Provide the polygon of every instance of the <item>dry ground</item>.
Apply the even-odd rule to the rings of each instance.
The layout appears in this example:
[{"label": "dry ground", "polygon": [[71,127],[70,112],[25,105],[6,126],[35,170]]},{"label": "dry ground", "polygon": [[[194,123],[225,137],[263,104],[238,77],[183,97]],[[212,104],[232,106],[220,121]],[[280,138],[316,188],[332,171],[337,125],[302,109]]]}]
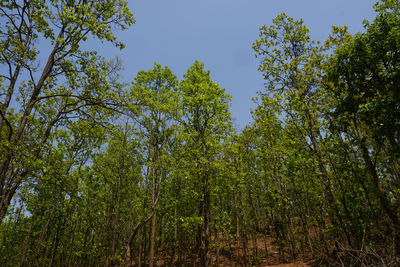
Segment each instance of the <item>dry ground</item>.
[{"label": "dry ground", "polygon": [[[282,261],[282,257],[279,257],[279,252],[276,248],[275,240],[271,238],[267,238],[267,243],[268,253],[265,253],[265,243],[263,237],[259,237],[257,240],[257,248],[259,252],[259,255],[264,255],[257,263],[247,262],[248,263],[243,262],[243,248],[238,248],[234,246],[232,250],[228,251],[219,251],[218,264],[217,261],[215,250],[210,254],[211,258],[212,266],[227,267],[257,266],[262,267],[270,266],[279,267],[300,267],[317,266],[313,260],[309,257],[304,256],[298,258],[300,259],[292,263],[290,260]],[[187,259],[183,262],[179,263],[177,257],[174,261],[168,260],[169,264],[167,264],[164,257],[164,260],[160,260],[157,262],[157,266],[199,266],[199,259]],[[249,252],[253,251],[253,246],[252,242],[249,242]],[[284,259],[289,259],[290,255],[284,254]]]}]

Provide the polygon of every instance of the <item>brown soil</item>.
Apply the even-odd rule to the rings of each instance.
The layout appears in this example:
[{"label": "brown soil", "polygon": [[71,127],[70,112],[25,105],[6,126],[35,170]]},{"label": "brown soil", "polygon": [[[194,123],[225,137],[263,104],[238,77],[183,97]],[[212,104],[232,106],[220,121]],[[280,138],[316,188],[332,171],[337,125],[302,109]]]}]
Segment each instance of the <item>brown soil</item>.
[{"label": "brown soil", "polygon": [[[211,251],[210,255],[212,264],[211,266],[229,267],[254,266],[267,267],[265,266],[288,267],[300,267],[317,266],[315,262],[311,259],[310,255],[298,255],[296,260],[290,260],[291,258],[287,251],[281,251],[281,256],[278,250],[274,239],[270,238],[267,239],[267,252],[265,249],[265,243],[264,238],[261,236],[257,238],[256,244],[257,248],[255,250],[253,242],[249,242],[249,246],[247,252],[247,258],[244,257],[244,251],[242,245],[239,247],[232,245],[231,249],[228,248],[219,250],[219,255],[217,261],[217,253],[215,249]],[[157,266],[198,266],[199,262],[199,259],[186,259],[182,262],[179,263],[177,257],[173,260],[160,260],[157,262]],[[257,250],[257,257],[252,255]],[[227,244],[227,239],[222,243]]]}]

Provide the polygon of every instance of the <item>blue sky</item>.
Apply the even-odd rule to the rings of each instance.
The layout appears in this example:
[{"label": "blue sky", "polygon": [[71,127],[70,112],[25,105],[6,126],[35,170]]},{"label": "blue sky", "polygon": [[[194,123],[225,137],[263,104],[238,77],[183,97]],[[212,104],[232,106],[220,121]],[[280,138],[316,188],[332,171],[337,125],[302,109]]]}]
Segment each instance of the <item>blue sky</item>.
[{"label": "blue sky", "polygon": [[352,33],[363,31],[362,24],[363,19],[372,20],[375,14],[372,8],[375,0],[198,0],[135,0],[129,2],[129,6],[135,16],[137,22],[129,30],[118,33],[118,37],[126,44],[126,48],[121,51],[114,49],[105,44],[97,49],[108,58],[118,56],[123,60],[125,69],[122,73],[123,81],[131,81],[138,71],[151,69],[154,62],[169,66],[180,79],[187,69],[196,59],[203,62],[210,71],[214,81],[219,83],[233,98],[231,111],[237,125],[244,127],[251,119],[250,109],[256,106],[251,100],[264,87],[261,73],[257,71],[258,62],[254,55],[251,46],[258,36],[258,29],[265,24],[269,25],[274,17],[283,12],[297,19],[303,18],[304,22],[311,30],[311,35],[314,40],[324,40],[329,35],[332,25],[342,26],[348,25]]}]

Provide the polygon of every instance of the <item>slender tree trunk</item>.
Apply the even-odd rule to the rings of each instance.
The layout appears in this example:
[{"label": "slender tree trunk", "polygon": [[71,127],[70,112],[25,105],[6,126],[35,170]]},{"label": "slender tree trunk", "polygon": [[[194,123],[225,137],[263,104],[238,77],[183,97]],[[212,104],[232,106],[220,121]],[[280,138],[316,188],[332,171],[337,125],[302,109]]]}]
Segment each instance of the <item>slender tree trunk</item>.
[{"label": "slender tree trunk", "polygon": [[151,214],[146,218],[142,221],[136,225],[136,226],[127,238],[125,239],[124,244],[124,249],[125,251],[124,256],[125,266],[131,266],[131,245],[140,228],[144,226],[147,222],[151,220],[154,215],[155,211],[154,209]]},{"label": "slender tree trunk", "polygon": [[[60,42],[56,42],[48,58],[40,78],[33,91],[31,95],[25,110],[21,118],[20,122],[13,135],[10,139],[11,146],[5,151],[5,155],[4,159],[0,164],[0,195],[1,199],[0,204],[0,223],[2,222],[7,211],[8,207],[15,192],[19,186],[19,183],[12,183],[10,191],[5,188],[7,175],[9,175],[9,168],[12,161],[15,156],[15,152],[13,149],[14,146],[18,145],[23,134],[30,115],[35,105],[46,79],[50,74],[53,68],[54,64],[54,58],[59,49]],[[58,36],[60,38],[63,36],[66,25],[63,25]]]},{"label": "slender tree trunk", "polygon": [[[331,179],[330,178],[323,159],[323,154],[320,148],[319,143],[317,139],[317,133],[320,137],[319,129],[314,126],[314,122],[308,109],[305,110],[309,125],[309,136],[311,140],[312,147],[317,157],[318,166],[322,174],[322,178],[325,188],[325,193],[327,194],[328,204],[332,207],[339,222],[341,228],[345,234],[348,243],[352,248],[352,243],[349,232],[347,230],[343,221],[343,219],[339,211],[339,206],[338,208],[337,202],[334,195],[332,191]],[[334,219],[334,217],[331,218]]]},{"label": "slender tree trunk", "polygon": [[53,264],[56,257],[57,252],[60,239],[60,226],[58,227],[57,228],[55,239],[55,244],[53,241],[54,245],[53,250],[51,254],[51,259],[49,265],[50,266],[56,266]]},{"label": "slender tree trunk", "polygon": [[236,232],[236,246],[238,250],[240,247],[240,231],[239,214],[237,205],[237,194],[235,189],[233,193],[234,197],[234,212],[235,216]]},{"label": "slender tree trunk", "polygon": [[170,265],[175,262],[174,259],[175,259],[176,251],[178,244],[178,230],[177,213],[177,208],[175,205],[174,210],[174,218],[175,222],[174,227],[174,237],[172,247],[171,260],[170,258],[169,265]]},{"label": "slender tree trunk", "polygon": [[149,266],[152,267],[154,267],[154,263],[155,247],[155,243],[156,225],[156,213],[155,211],[153,218],[152,216],[151,224],[151,228],[150,245],[149,262]]},{"label": "slender tree trunk", "polygon": [[155,152],[155,156],[153,161],[152,176],[153,179],[152,183],[152,206],[154,213],[151,220],[150,242],[149,261],[149,265],[150,267],[154,267],[155,242],[156,228],[156,210],[157,190],[157,178],[158,170],[156,164],[157,164],[158,156],[158,147]]},{"label": "slender tree trunk", "polygon": [[29,227],[25,241],[24,250],[21,258],[20,265],[21,266],[23,266],[26,258],[29,246],[30,239],[32,231],[33,225],[36,215],[39,201],[41,192],[43,187],[43,181],[40,185],[38,194],[36,198],[34,210],[33,214],[32,214],[30,223]]},{"label": "slender tree trunk", "polygon": [[218,229],[215,229],[215,236],[216,252],[216,266],[219,267],[220,265],[220,245],[219,234]]},{"label": "slender tree trunk", "polygon": [[199,210],[199,215],[203,217],[203,224],[198,226],[198,239],[199,251],[200,263],[201,267],[205,267],[208,266],[208,262],[209,258],[208,254],[209,252],[209,239],[210,231],[209,226],[210,198],[208,184],[208,177],[203,177],[202,182],[203,192],[203,198],[205,199],[200,201]]},{"label": "slender tree trunk", "polygon": [[142,260],[144,243],[145,237],[144,238],[145,232],[143,228],[142,233],[140,236],[139,247],[138,264],[138,266],[141,267],[142,265]]},{"label": "slender tree trunk", "polygon": [[204,263],[204,267],[209,266],[209,252],[210,232],[210,197],[209,184],[209,180],[208,175],[205,179],[205,190],[204,194],[205,198],[204,217]]},{"label": "slender tree trunk", "polygon": [[383,209],[392,222],[394,230],[394,249],[395,255],[400,255],[400,224],[396,208],[392,204],[380,181],[376,168],[370,156],[368,149],[366,145],[366,137],[363,136],[360,129],[357,124],[356,119],[354,119],[354,125],[356,129],[358,136],[360,140],[359,145],[360,145],[363,157],[369,173],[371,175],[373,184],[375,189],[375,192],[378,198]]},{"label": "slender tree trunk", "polygon": [[47,220],[45,225],[42,227],[36,247],[35,260],[36,264],[38,261],[40,251],[42,242],[43,242],[44,237],[52,219],[56,208],[58,204],[58,200],[59,200],[62,194],[61,195],[61,190],[58,194],[57,198],[53,206],[49,216]]},{"label": "slender tree trunk", "polygon": [[[119,176],[118,190],[117,193],[117,198],[115,210],[115,214],[112,223],[112,232],[111,251],[111,266],[115,265],[115,257],[117,246],[117,234],[118,236],[117,229],[118,225],[120,218],[119,220],[120,208],[121,197],[122,191],[122,183],[123,179],[121,173]],[[123,163],[122,161],[122,166],[124,166],[124,158],[122,154]]]},{"label": "slender tree trunk", "polygon": [[257,239],[257,233],[255,230],[252,234],[253,244],[253,252],[252,256],[255,257],[253,256],[258,256],[258,252]]},{"label": "slender tree trunk", "polygon": [[[3,120],[7,122],[6,123],[10,128],[10,134],[12,130],[11,126],[7,120],[6,117],[7,110],[11,102],[11,101],[19,75],[21,71],[21,66],[22,68],[23,64],[24,57],[19,57],[18,61],[15,68],[14,72],[11,74],[11,70],[12,66],[11,67],[11,62],[6,60],[9,66],[8,66],[10,70],[10,81],[5,100],[4,101],[0,110],[0,133],[2,132]],[[28,29],[26,32],[26,34],[23,47],[28,47],[30,40],[31,42],[33,24],[32,21],[30,21]],[[30,4],[29,3],[24,2],[23,10],[25,8]],[[21,32],[18,33],[21,34]]]},{"label": "slender tree trunk", "polygon": [[247,266],[248,264],[248,242],[247,229],[246,229],[242,237],[243,249],[243,262],[244,266]]},{"label": "slender tree trunk", "polygon": [[266,259],[266,263],[269,264],[269,257],[268,244],[267,233],[263,233],[264,245],[265,255]]}]

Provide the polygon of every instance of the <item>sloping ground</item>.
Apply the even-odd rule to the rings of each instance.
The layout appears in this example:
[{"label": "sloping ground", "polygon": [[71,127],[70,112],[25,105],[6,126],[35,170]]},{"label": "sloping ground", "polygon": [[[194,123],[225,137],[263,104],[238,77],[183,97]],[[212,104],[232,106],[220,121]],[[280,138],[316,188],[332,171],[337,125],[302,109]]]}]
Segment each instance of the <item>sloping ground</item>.
[{"label": "sloping ground", "polygon": [[[280,255],[274,239],[270,238],[266,240],[261,236],[257,238],[256,243],[257,249],[255,249],[254,242],[249,242],[247,252],[247,258],[243,257],[245,252],[242,246],[238,247],[232,245],[231,249],[222,249],[218,251],[218,260],[215,248],[210,254],[212,266],[226,267],[253,266],[257,266],[264,267],[268,266],[285,267],[299,267],[318,266],[315,261],[311,260],[311,258],[306,256],[298,257],[298,260],[291,262],[290,255],[284,252]],[[176,255],[174,260],[163,258],[165,259],[157,261],[157,266],[195,266],[199,265],[199,260],[197,257],[189,259],[187,258],[179,262]],[[257,256],[252,254],[257,250]]]}]

